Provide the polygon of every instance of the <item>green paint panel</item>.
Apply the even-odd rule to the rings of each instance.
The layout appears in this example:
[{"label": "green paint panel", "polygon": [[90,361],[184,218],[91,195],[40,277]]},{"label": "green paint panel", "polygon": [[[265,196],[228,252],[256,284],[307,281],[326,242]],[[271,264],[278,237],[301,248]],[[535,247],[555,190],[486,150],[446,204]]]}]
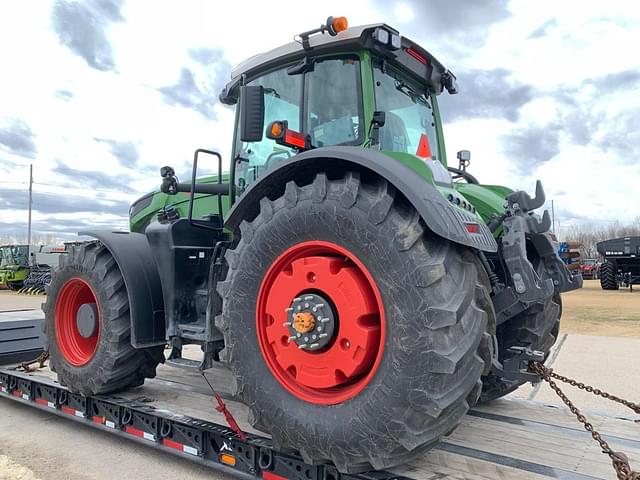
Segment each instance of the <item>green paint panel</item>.
[{"label": "green paint panel", "polygon": [[[188,217],[189,199],[189,193],[179,193],[176,195],[168,195],[156,190],[151,204],[130,218],[130,231],[143,233],[145,228],[154,221],[159,210],[169,205],[173,205],[179,213],[182,219]],[[200,194],[196,194],[194,201],[193,219],[198,219],[210,214],[218,214],[218,208],[217,196],[213,195]],[[229,200],[229,196],[222,196],[222,202],[223,216],[230,210]],[[217,183],[217,176],[200,177],[196,183]],[[223,182],[229,182],[229,175],[226,171],[223,175]]]},{"label": "green paint panel", "polygon": [[475,208],[485,222],[488,222],[493,214],[500,214],[504,211],[505,197],[513,191],[507,187],[492,185],[483,185],[464,183],[455,183],[454,188],[476,207]]}]

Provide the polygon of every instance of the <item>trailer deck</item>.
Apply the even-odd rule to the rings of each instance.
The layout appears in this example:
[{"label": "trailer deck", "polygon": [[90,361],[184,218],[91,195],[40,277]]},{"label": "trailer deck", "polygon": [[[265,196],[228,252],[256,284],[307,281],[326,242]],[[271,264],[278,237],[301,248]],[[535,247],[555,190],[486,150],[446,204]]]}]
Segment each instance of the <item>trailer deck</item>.
[{"label": "trailer deck", "polygon": [[[308,465],[294,452],[276,452],[267,435],[252,428],[248,421],[248,408],[232,400],[227,388],[230,381],[229,371],[218,365],[205,373],[249,438],[242,442],[228,427],[223,414],[216,410],[214,396],[199,372],[161,364],[156,378],[149,380],[142,386],[115,395],[84,397],[69,392],[55,381],[55,374],[46,368],[31,374],[8,368],[0,368],[0,408],[9,399],[74,420],[243,478],[327,480],[343,480],[440,479],[542,479],[549,478],[584,479],[613,478],[613,470],[608,459],[566,409],[530,401],[505,399],[474,408],[464,419],[459,428],[440,445],[412,463],[388,471],[354,475],[341,475],[330,465]],[[600,415],[589,415],[589,419],[611,444],[612,448],[628,453],[632,465],[640,464],[640,426],[631,420]]]}]

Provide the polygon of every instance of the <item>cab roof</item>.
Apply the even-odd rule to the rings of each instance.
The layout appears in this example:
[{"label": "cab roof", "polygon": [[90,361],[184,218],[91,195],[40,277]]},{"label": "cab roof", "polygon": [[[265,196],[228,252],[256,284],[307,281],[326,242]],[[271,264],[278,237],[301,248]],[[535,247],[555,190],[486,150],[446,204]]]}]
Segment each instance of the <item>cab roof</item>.
[{"label": "cab roof", "polygon": [[[235,92],[237,87],[257,76],[276,67],[290,64],[308,57],[366,49],[371,51],[375,56],[380,57],[422,82],[427,83],[435,94],[440,94],[444,87],[451,93],[457,93],[457,87],[454,75],[449,71],[432,55],[416,43],[400,35],[398,31],[383,23],[377,23],[349,28],[332,36],[326,33],[319,33],[308,37],[308,48],[303,47],[303,41],[294,41],[271,50],[251,57],[242,62],[231,71],[231,79],[220,95],[220,100],[227,104],[235,104]],[[381,30],[400,39],[400,48],[392,47],[377,40]]]}]

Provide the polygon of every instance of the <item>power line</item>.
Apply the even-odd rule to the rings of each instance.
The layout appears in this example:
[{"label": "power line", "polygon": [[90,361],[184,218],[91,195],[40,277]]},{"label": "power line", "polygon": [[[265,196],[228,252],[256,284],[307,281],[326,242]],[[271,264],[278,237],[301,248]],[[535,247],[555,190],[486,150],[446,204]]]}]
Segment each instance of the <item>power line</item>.
[{"label": "power line", "polygon": [[29,255],[28,249],[31,244],[32,222],[32,204],[33,176],[33,166],[31,163],[29,173],[30,177],[29,181],[28,200],[28,228],[27,255]]}]

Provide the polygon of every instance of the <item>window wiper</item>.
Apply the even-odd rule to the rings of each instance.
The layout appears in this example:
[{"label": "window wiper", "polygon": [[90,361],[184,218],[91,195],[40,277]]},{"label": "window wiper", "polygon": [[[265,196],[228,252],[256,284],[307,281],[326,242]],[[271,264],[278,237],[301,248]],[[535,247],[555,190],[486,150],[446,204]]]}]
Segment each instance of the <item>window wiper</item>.
[{"label": "window wiper", "polygon": [[409,97],[415,103],[420,103],[427,106],[429,105],[423,93],[417,92],[404,82],[400,80],[395,80],[395,88],[402,93]]},{"label": "window wiper", "polygon": [[276,98],[280,98],[280,96],[276,90],[276,89],[268,87],[264,87],[264,89],[263,90],[265,94],[271,94]]}]

